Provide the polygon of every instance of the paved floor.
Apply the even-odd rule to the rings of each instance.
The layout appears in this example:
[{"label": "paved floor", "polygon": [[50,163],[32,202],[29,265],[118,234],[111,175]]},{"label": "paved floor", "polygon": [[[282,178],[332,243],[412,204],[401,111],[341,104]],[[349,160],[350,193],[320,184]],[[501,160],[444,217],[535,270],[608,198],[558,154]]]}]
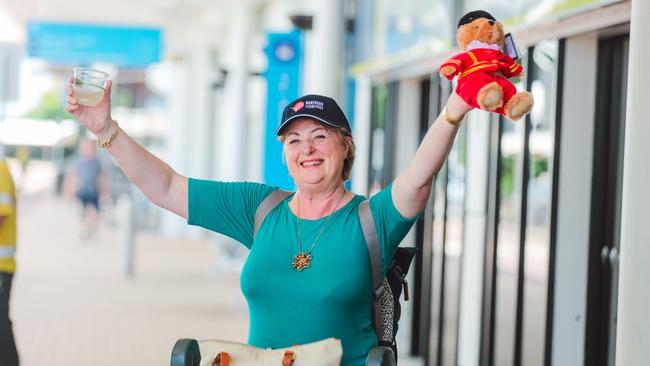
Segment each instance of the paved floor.
[{"label": "paved floor", "polygon": [[164,239],[156,235],[139,233],[136,240],[136,275],[134,279],[125,279],[120,272],[120,248],[115,228],[105,223],[98,239],[82,244],[79,239],[78,211],[72,203],[52,197],[48,192],[29,192],[19,202],[19,233],[18,270],[14,282],[11,307],[17,342],[23,366],[118,365],[168,365],[171,348],[177,338],[220,338],[242,341],[246,338],[248,320],[246,304],[239,290],[237,275],[227,275],[218,280],[209,275],[217,255],[206,240],[190,241]]}]

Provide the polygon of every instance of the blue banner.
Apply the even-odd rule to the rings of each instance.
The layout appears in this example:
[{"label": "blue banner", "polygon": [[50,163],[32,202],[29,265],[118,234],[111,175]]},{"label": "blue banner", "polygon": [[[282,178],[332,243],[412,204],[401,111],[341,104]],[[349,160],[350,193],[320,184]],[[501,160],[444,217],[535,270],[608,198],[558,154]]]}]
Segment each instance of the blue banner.
[{"label": "blue banner", "polygon": [[162,51],[162,33],[160,29],[152,28],[103,26],[87,24],[42,22],[29,22],[27,26],[27,56],[44,59],[54,64],[90,64],[96,62],[102,62],[111,63],[124,68],[141,68],[153,63],[160,62]]},{"label": "blue banner", "polygon": [[264,180],[266,184],[277,186],[286,190],[295,190],[293,181],[289,175],[285,161],[282,155],[282,145],[277,139],[275,132],[279,125],[283,109],[289,102],[298,98],[301,88],[303,57],[303,36],[301,31],[297,30],[289,33],[267,33],[268,44],[265,50],[268,60],[268,68],[264,75],[267,81],[266,123],[264,157]]}]

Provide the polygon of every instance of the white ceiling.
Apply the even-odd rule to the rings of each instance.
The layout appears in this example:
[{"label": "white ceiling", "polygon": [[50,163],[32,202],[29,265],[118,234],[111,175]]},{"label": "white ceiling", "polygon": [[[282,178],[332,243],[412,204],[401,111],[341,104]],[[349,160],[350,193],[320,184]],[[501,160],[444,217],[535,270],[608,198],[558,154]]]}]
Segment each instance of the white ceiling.
[{"label": "white ceiling", "polygon": [[285,30],[291,27],[287,14],[297,12],[308,12],[313,1],[330,1],[328,0],[0,0],[0,42],[8,42],[24,45],[26,25],[30,21],[46,21],[84,23],[103,25],[158,27],[163,29],[165,58],[174,59],[182,58],[184,54],[199,47],[209,47],[216,51],[219,59],[227,64],[229,52],[224,52],[232,38],[230,23],[236,19],[235,12],[238,6],[247,5],[258,21],[253,26],[256,30],[252,35],[251,46],[259,51],[257,57],[250,57],[254,69],[263,68],[256,58],[263,58],[262,50],[264,45],[263,31],[267,29]]},{"label": "white ceiling", "polygon": [[22,43],[24,39],[24,31],[28,21],[55,21],[99,24],[152,26],[174,31],[179,30],[183,33],[194,30],[201,32],[206,30],[224,32],[226,28],[229,14],[235,4],[242,1],[232,0],[0,0],[0,40],[9,40],[16,37],[14,30],[18,30],[18,39],[13,40]]}]

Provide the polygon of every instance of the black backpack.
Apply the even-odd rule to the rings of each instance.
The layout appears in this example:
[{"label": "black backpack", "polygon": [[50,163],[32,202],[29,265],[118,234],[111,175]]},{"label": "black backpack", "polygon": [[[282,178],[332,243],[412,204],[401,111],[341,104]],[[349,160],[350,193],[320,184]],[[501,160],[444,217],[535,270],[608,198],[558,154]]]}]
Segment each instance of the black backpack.
[{"label": "black backpack", "polygon": [[[409,301],[408,287],[406,276],[412,261],[417,252],[417,248],[409,247],[401,247],[397,249],[392,259],[385,277],[381,279],[381,249],[376,230],[374,219],[371,213],[368,200],[364,200],[359,205],[359,218],[368,248],[371,264],[373,283],[372,324],[377,336],[379,346],[391,347],[397,360],[396,336],[398,329],[398,324],[401,314],[400,296],[404,290],[405,301]],[[254,236],[255,236],[268,213],[292,193],[277,189],[263,200],[256,210],[254,222]]]}]

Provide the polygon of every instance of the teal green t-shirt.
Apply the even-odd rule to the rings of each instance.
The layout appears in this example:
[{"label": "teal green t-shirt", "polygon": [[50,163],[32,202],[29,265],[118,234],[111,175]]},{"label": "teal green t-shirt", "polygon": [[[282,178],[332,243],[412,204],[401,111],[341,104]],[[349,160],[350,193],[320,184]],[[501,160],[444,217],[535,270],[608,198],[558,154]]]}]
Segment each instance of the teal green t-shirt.
[{"label": "teal green t-shirt", "polygon": [[[372,279],[369,255],[358,217],[358,206],[365,198],[359,194],[343,207],[333,213],[312,251],[311,267],[300,272],[291,267],[294,257],[299,251],[297,235],[297,219],[288,206],[289,197],[271,211],[262,224],[254,240],[253,235],[255,211],[259,205],[276,187],[255,183],[242,182],[232,183],[189,179],[188,222],[228,236],[240,242],[251,250],[241,273],[241,288],[249,306],[250,324],[248,343],[255,346],[277,348],[313,342],[332,337],[341,339],[344,351],[342,365],[347,366],[365,365],[365,359],[370,349],[378,344],[371,322]],[[393,205],[390,186],[371,197],[370,206],[381,245],[384,273],[392,255],[417,218],[404,219]],[[326,221],[326,217],[318,220],[300,220],[300,233],[303,250],[309,250]]]}]

